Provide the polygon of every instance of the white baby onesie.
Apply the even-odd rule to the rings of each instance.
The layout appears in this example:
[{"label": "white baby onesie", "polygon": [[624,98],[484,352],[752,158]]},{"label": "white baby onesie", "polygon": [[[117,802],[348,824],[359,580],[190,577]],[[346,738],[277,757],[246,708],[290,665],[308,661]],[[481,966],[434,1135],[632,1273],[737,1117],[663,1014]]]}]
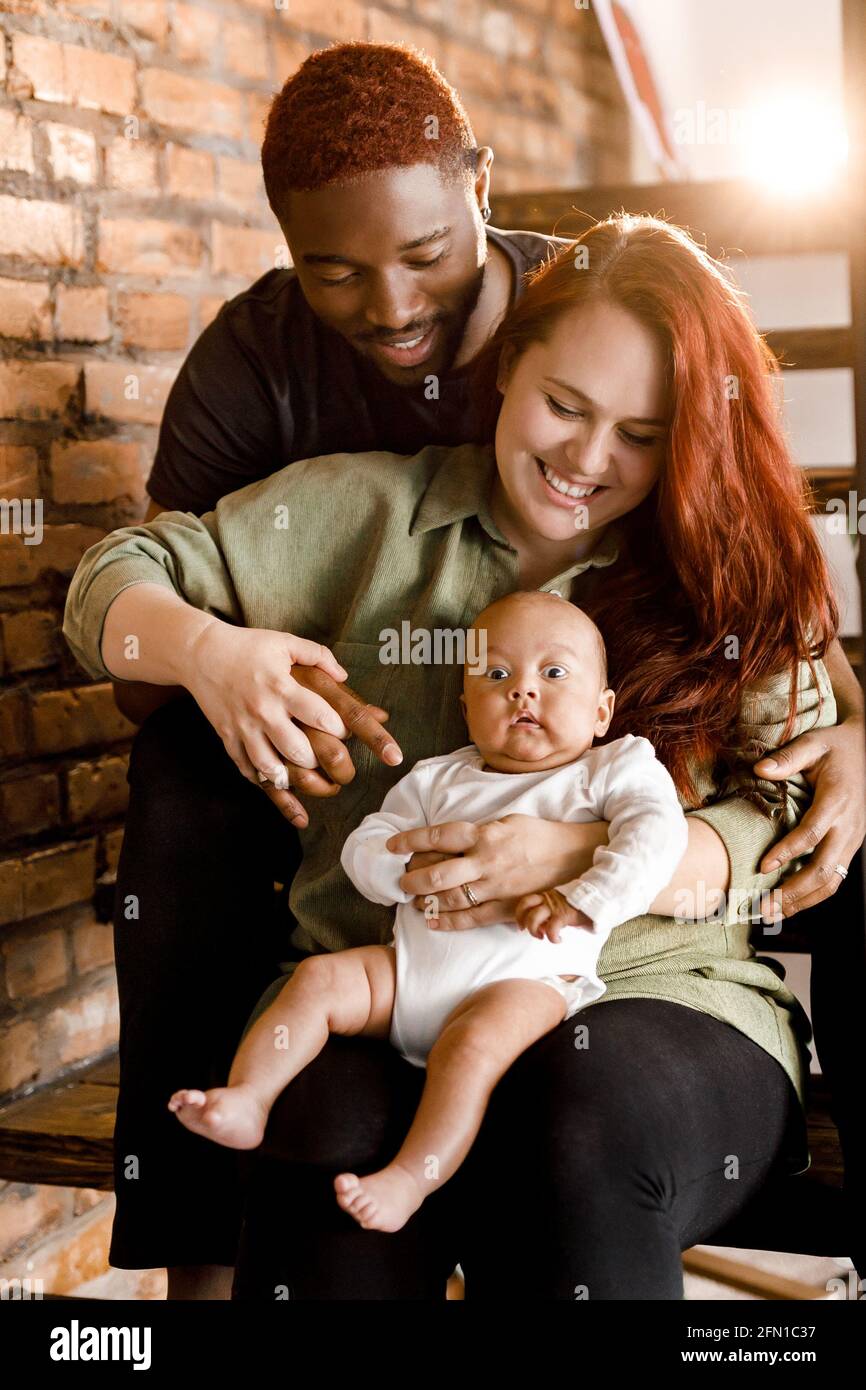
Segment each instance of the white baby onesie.
[{"label": "white baby onesie", "polygon": [[[481,769],[484,760],[474,743],[442,756],[421,760],[387,792],[380,811],[368,814],[346,840],[341,856],[342,868],[361,893],[375,903],[397,906],[393,939],[396,950],[397,982],[390,1041],[407,1060],[422,1068],[451,1010],[471,993],[490,982],[516,978],[547,981],[567,997],[566,1019],[606,991],[595,970],[604,941],[615,926],[647,911],[659,891],[668,884],[688,845],[688,827],[672,780],[646,738],[628,734],[611,743],[591,748],[577,760],[553,769],[513,774]],[[433,930],[398,882],[412,853],[395,854],[385,848],[385,841],[399,831],[457,820],[483,823],[517,813],[555,821],[609,820],[609,843],[596,849],[591,870],[559,888],[568,901],[592,920],[593,928],[563,927],[560,942],[538,939],[512,922],[457,931]],[[581,977],[571,984],[556,978],[566,973]]]}]

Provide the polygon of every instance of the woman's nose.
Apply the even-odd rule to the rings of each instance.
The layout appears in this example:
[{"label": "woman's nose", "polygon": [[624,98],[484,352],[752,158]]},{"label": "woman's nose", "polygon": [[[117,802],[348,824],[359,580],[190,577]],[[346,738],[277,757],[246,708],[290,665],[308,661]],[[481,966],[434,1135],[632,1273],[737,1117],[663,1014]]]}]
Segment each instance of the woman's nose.
[{"label": "woman's nose", "polygon": [[566,444],[565,454],[570,470],[584,477],[599,475],[608,471],[608,450],[605,432],[598,430],[579,438],[574,438]]}]

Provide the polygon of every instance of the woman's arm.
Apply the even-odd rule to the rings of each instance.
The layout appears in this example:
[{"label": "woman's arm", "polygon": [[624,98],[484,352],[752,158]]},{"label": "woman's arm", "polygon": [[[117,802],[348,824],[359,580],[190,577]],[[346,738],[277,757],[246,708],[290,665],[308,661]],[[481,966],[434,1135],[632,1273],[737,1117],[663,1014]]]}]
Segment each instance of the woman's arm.
[{"label": "woman's arm", "polygon": [[[596,820],[581,823],[548,821],[529,816],[511,815],[482,826],[463,821],[423,827],[398,834],[387,841],[387,848],[401,854],[412,852],[411,868],[400,881],[405,890],[415,894],[414,905],[423,911],[425,897],[435,893],[443,927],[461,929],[513,920],[516,901],[528,893],[545,891],[580,876],[592,866],[597,848],[608,844],[609,822]],[[730,867],[724,840],[711,825],[688,814],[687,819],[689,836],[687,849],[669,884],[654,898],[650,911],[655,914],[704,917],[712,915],[729,885]],[[469,881],[480,903],[476,909],[469,906],[461,885]]]},{"label": "woman's arm", "polygon": [[337,681],[348,677],[328,648],[291,634],[245,628],[235,586],[219,543],[214,513],[202,520],[187,514],[169,513],[146,526],[123,529],[91,548],[82,559],[67,596],[63,630],[72,649],[89,674],[141,680],[156,685],[181,685],[188,689],[213,725],[242,774],[258,784],[260,773],[277,781],[285,777],[284,758],[314,767],[317,759],[295,719],[345,738],[349,731],[328,703],[293,680],[293,664],[318,665]]}]

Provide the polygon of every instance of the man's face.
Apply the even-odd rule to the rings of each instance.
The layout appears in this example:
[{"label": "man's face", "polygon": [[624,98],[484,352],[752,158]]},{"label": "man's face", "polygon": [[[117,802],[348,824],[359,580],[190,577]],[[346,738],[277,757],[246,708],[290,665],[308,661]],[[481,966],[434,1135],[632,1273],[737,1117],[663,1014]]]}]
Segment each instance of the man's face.
[{"label": "man's face", "polygon": [[374,363],[387,379],[409,387],[446,371],[456,355],[481,288],[488,245],[477,199],[480,189],[486,194],[486,179],[448,181],[434,165],[421,164],[377,171],[351,183],[330,185],[314,192],[292,192],[283,228],[302,290],[315,315]]}]

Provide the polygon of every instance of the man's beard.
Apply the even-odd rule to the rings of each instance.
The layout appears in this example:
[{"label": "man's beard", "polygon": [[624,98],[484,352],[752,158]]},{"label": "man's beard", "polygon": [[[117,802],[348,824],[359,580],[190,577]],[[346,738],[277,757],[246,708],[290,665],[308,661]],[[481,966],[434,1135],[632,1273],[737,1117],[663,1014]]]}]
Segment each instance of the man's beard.
[{"label": "man's beard", "polygon": [[442,349],[442,361],[441,370],[446,373],[450,370],[462,344],[469,320],[477,305],[483,286],[487,263],[486,260],[479,268],[458,307],[449,318],[446,326]]},{"label": "man's beard", "polygon": [[[458,352],[466,332],[468,322],[477,305],[483,286],[487,260],[477,270],[456,308],[422,323],[408,325],[402,330],[404,334],[425,334],[435,326],[444,326],[442,341],[437,355],[439,359],[438,372],[445,373],[449,371]],[[380,339],[371,334],[349,340],[351,346],[367,361],[372,361],[363,345],[389,339]],[[423,362],[422,367],[428,366]]]}]

